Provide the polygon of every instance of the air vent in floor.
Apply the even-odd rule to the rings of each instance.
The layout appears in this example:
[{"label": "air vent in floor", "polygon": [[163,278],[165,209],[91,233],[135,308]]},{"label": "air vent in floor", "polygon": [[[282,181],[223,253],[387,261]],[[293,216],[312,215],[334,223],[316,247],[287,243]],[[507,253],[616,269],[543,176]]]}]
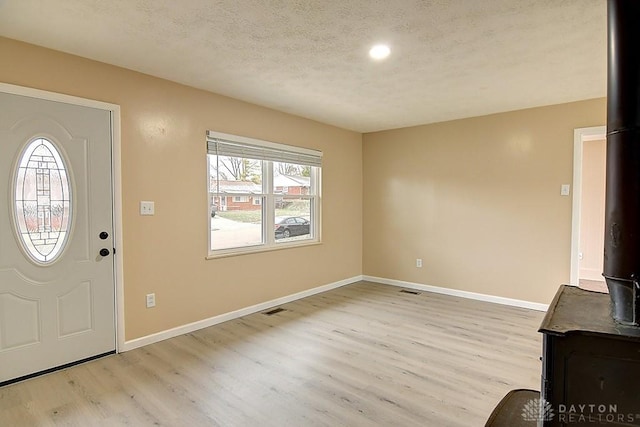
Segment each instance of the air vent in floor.
[{"label": "air vent in floor", "polygon": [[269,311],[263,312],[262,314],[270,316],[281,312],[286,311],[286,309],[279,307],[274,309],[273,309]]},{"label": "air vent in floor", "polygon": [[420,292],[411,290],[410,290],[403,289],[398,292],[404,293],[416,295],[420,295]]}]

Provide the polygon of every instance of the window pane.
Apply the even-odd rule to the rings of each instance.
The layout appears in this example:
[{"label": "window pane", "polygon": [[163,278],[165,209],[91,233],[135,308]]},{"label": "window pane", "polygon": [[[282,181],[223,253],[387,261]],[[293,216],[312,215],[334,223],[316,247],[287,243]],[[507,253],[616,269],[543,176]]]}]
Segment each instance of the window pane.
[{"label": "window pane", "polygon": [[[213,198],[215,209],[212,213],[211,222],[211,250],[217,250],[235,248],[258,245],[263,243],[262,222],[263,224],[262,196],[254,196],[246,197],[247,201],[241,202],[235,201],[235,196],[214,196]],[[254,200],[261,200],[258,204],[254,204]]]},{"label": "window pane", "polygon": [[33,141],[27,146],[19,162],[15,185],[14,213],[20,240],[29,255],[36,261],[42,263],[51,263],[61,254],[66,243],[70,225],[71,209],[70,188],[66,167],[57,149],[52,142],[44,138],[40,138]]},{"label": "window pane", "polygon": [[262,229],[263,219],[262,201],[263,197],[262,178],[262,161],[236,157],[209,155],[209,165],[211,201],[211,217],[210,221],[211,233],[210,249],[215,250],[228,249],[263,244],[263,233]]},{"label": "window pane", "polygon": [[209,155],[210,191],[213,193],[236,193],[237,197],[244,193],[248,194],[255,193],[259,194],[263,193],[262,188],[262,162],[258,160],[246,159],[235,157]]},{"label": "window pane", "polygon": [[273,190],[276,195],[308,195],[313,193],[310,185],[311,167],[301,165],[277,162],[273,162]]},{"label": "window pane", "polygon": [[278,243],[300,240],[311,239],[312,221],[312,204],[311,199],[305,198],[280,197],[280,201],[276,196],[275,238]]}]

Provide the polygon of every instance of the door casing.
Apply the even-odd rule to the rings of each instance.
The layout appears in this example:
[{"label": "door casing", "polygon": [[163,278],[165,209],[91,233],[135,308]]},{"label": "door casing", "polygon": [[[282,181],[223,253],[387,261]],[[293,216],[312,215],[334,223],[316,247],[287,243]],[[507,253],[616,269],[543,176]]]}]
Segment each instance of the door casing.
[{"label": "door casing", "polygon": [[600,140],[606,138],[606,126],[596,126],[598,127],[580,128],[574,130],[574,149],[573,172],[572,223],[571,252],[570,285],[578,286],[580,265],[579,255],[580,249],[580,223],[581,219],[582,181],[583,144],[589,141]]}]

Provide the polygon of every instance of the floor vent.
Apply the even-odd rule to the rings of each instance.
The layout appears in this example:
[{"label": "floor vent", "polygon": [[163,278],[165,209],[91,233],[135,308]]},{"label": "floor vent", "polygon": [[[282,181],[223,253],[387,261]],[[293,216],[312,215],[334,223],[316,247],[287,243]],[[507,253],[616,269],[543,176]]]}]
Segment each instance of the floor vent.
[{"label": "floor vent", "polygon": [[274,309],[273,309],[269,311],[263,312],[264,315],[266,315],[270,316],[281,312],[286,311],[286,309],[279,307]]},{"label": "floor vent", "polygon": [[404,293],[416,295],[420,295],[420,292],[411,290],[410,290],[403,289],[398,292]]}]

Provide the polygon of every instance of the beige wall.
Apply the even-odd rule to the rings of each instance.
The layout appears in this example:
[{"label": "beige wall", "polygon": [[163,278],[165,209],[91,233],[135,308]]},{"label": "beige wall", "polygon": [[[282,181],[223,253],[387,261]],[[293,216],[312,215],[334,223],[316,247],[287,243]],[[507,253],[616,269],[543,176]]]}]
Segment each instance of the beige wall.
[{"label": "beige wall", "polygon": [[[121,106],[122,132],[123,232],[126,340],[129,340],[361,274],[362,250],[362,138],[359,134],[97,62],[34,46],[0,38],[0,81],[117,104]],[[322,150],[324,154],[322,245],[205,261],[208,227],[205,134],[207,129]],[[137,213],[140,200],[155,200],[156,216],[143,218]],[[157,308],[145,309],[145,293],[156,292]]]},{"label": "beige wall", "polygon": [[[361,274],[546,303],[550,301],[560,283],[569,281],[571,198],[559,196],[560,185],[572,181],[573,128],[601,125],[605,122],[605,99],[592,100],[362,135],[116,67],[6,39],[0,38],[0,81],[119,104],[122,112],[122,155],[126,340],[128,340]],[[323,150],[324,154],[323,205],[323,241],[321,245],[205,261],[207,246],[207,207],[204,133],[207,129]],[[155,200],[156,216],[138,216],[139,200]],[[144,295],[155,291],[158,307],[146,310]],[[424,268],[415,268],[415,258],[423,258]]]},{"label": "beige wall", "polygon": [[[560,197],[560,186],[572,182],[573,131],[578,128],[605,124],[605,99],[598,99],[402,129],[365,134],[363,138],[364,180],[364,239],[363,272],[368,275],[544,303],[549,303],[560,284],[570,280],[571,197]],[[416,257],[424,259],[424,268],[415,268]]]},{"label": "beige wall", "polygon": [[579,279],[595,280],[604,281],[602,274],[603,270],[603,253],[604,249],[605,217],[606,147],[606,140],[584,141],[583,143],[582,180],[580,226],[580,241],[579,250],[582,255],[580,262]]}]

